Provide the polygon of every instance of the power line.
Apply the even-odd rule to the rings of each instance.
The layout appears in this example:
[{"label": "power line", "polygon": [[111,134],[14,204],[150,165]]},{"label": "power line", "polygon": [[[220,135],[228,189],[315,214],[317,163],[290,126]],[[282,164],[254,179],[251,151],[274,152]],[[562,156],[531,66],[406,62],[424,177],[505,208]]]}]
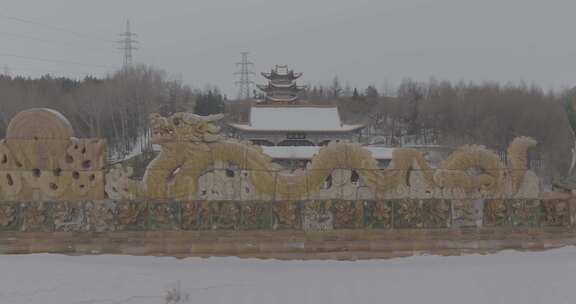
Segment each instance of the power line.
[{"label": "power line", "polygon": [[251,95],[251,88],[254,83],[250,78],[252,76],[256,74],[250,70],[250,67],[254,65],[253,63],[248,60],[248,52],[241,52],[242,60],[236,64],[241,69],[233,74],[239,76],[239,80],[235,82],[239,88],[238,95],[238,99],[243,100],[250,99]]},{"label": "power line", "polygon": [[84,49],[88,49],[101,52],[108,49],[102,48],[87,47],[81,44],[70,42],[66,42],[60,41],[41,38],[36,37],[8,32],[0,31],[0,34],[8,36],[12,38],[29,40],[34,41],[36,41],[44,43],[56,44],[62,46],[76,47],[80,47]]},{"label": "power line", "polygon": [[64,75],[71,75],[69,74],[80,76],[80,75],[85,76],[104,76],[106,75],[102,73],[84,72],[69,71],[55,70],[49,69],[51,70],[35,69],[24,68],[18,67],[14,67],[10,65],[4,65],[4,75],[12,75],[11,71],[15,70],[17,71],[32,72],[44,74],[57,75],[57,74]]},{"label": "power line", "polygon": [[18,55],[14,54],[0,53],[0,56],[17,58],[34,61],[49,62],[53,63],[66,64],[77,65],[81,66],[94,67],[110,69],[114,69],[114,67],[104,65],[87,63],[78,62],[61,60],[53,59],[47,59],[43,58],[33,57]]},{"label": "power line", "polygon": [[97,39],[102,41],[114,43],[115,41],[110,40],[104,38],[97,35],[78,32],[73,30],[71,30],[58,26],[56,26],[40,22],[17,17],[10,16],[0,13],[0,18],[2,18],[19,22],[41,26],[45,29],[56,31],[65,32],[73,35],[78,38],[87,39]]},{"label": "power line", "polygon": [[[40,26],[44,29],[68,33],[78,38],[103,41],[109,43],[113,43],[116,41],[102,38],[101,36],[79,32],[62,27],[44,23],[33,20],[11,16],[0,13],[0,18],[29,24]],[[0,53],[0,57],[9,57],[21,59],[29,61],[44,62],[72,65],[96,68],[109,69],[116,69],[116,67],[100,64],[47,58],[28,56],[10,53]],[[61,46],[78,47],[85,49],[89,49],[101,52],[105,50],[104,48],[99,48],[87,46],[79,43],[70,42],[66,42],[42,38],[34,36],[8,32],[4,31],[0,31],[0,34],[15,39],[23,39],[45,43],[57,44]],[[85,75],[83,76],[94,75],[104,75],[101,73],[83,73],[63,71],[47,70],[39,70],[19,68],[15,68],[16,70],[52,74],[61,74],[65,75],[70,74]]]}]

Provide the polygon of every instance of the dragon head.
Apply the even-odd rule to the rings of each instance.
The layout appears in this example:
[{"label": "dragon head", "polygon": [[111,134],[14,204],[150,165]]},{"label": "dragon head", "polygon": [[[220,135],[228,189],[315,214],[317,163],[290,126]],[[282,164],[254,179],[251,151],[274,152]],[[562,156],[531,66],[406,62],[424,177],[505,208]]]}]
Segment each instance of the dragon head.
[{"label": "dragon head", "polygon": [[150,119],[152,130],[152,143],[159,144],[166,142],[182,141],[189,142],[214,142],[222,139],[220,133],[220,128],[212,123],[223,118],[224,114],[217,114],[204,116],[183,112],[179,112],[168,117],[164,117],[158,114],[151,114]]}]

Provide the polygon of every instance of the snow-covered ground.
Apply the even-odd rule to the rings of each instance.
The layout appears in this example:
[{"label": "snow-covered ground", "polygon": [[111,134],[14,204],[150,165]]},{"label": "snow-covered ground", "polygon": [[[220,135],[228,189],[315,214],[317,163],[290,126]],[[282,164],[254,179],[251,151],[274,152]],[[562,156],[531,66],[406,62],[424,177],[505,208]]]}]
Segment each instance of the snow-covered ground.
[{"label": "snow-covered ground", "polygon": [[165,303],[165,293],[180,285],[180,295],[189,295],[189,303],[323,303],[395,303],[456,303],[477,304],[544,303],[549,304],[576,303],[576,246],[551,251],[526,253],[509,251],[487,256],[473,255],[457,257],[422,256],[407,258],[350,262],[332,261],[301,261],[245,260],[234,258],[200,258],[178,259],[166,257],[96,256],[30,255],[0,255],[0,304],[36,303],[41,304],[106,304],[132,303],[136,304]]}]

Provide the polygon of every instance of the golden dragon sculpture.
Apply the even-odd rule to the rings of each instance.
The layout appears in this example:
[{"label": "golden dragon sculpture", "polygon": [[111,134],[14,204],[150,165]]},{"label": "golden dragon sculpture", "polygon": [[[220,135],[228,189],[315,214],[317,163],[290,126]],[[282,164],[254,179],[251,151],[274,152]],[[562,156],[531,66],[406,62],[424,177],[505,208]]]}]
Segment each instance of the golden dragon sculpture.
[{"label": "golden dragon sculpture", "polygon": [[121,184],[112,189],[108,185],[115,185],[108,180],[107,191],[123,197],[143,197],[155,199],[194,199],[198,190],[198,179],[205,173],[215,167],[216,162],[232,165],[248,174],[251,182],[258,193],[281,199],[301,199],[319,191],[326,178],[336,169],[356,170],[364,184],[374,192],[383,195],[397,190],[410,188],[411,175],[418,171],[429,189],[454,189],[466,193],[479,193],[485,197],[510,197],[516,194],[521,186],[528,168],[527,161],[527,150],[537,144],[533,138],[519,137],[513,140],[508,149],[509,164],[503,164],[497,154],[481,146],[469,145],[459,148],[435,168],[426,161],[420,151],[413,149],[395,149],[390,165],[384,169],[380,168],[370,152],[357,143],[334,142],[322,147],[309,164],[307,169],[291,174],[280,173],[270,157],[264,153],[260,147],[230,139],[223,138],[214,122],[222,119],[223,115],[200,116],[189,113],[177,113],[169,117],[163,117],[157,114],[151,115],[152,143],[162,146],[160,153],[148,166],[142,182],[127,179],[129,172],[118,170],[110,171],[111,178]]}]

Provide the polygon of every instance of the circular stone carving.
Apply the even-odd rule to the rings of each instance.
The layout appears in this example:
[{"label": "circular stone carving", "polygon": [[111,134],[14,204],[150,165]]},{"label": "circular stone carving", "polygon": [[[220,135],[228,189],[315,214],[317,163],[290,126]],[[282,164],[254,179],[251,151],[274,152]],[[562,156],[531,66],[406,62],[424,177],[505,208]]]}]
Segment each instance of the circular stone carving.
[{"label": "circular stone carving", "polygon": [[7,127],[6,136],[7,139],[68,139],[74,136],[73,128],[67,118],[57,111],[45,108],[35,108],[23,111],[14,116]]}]

